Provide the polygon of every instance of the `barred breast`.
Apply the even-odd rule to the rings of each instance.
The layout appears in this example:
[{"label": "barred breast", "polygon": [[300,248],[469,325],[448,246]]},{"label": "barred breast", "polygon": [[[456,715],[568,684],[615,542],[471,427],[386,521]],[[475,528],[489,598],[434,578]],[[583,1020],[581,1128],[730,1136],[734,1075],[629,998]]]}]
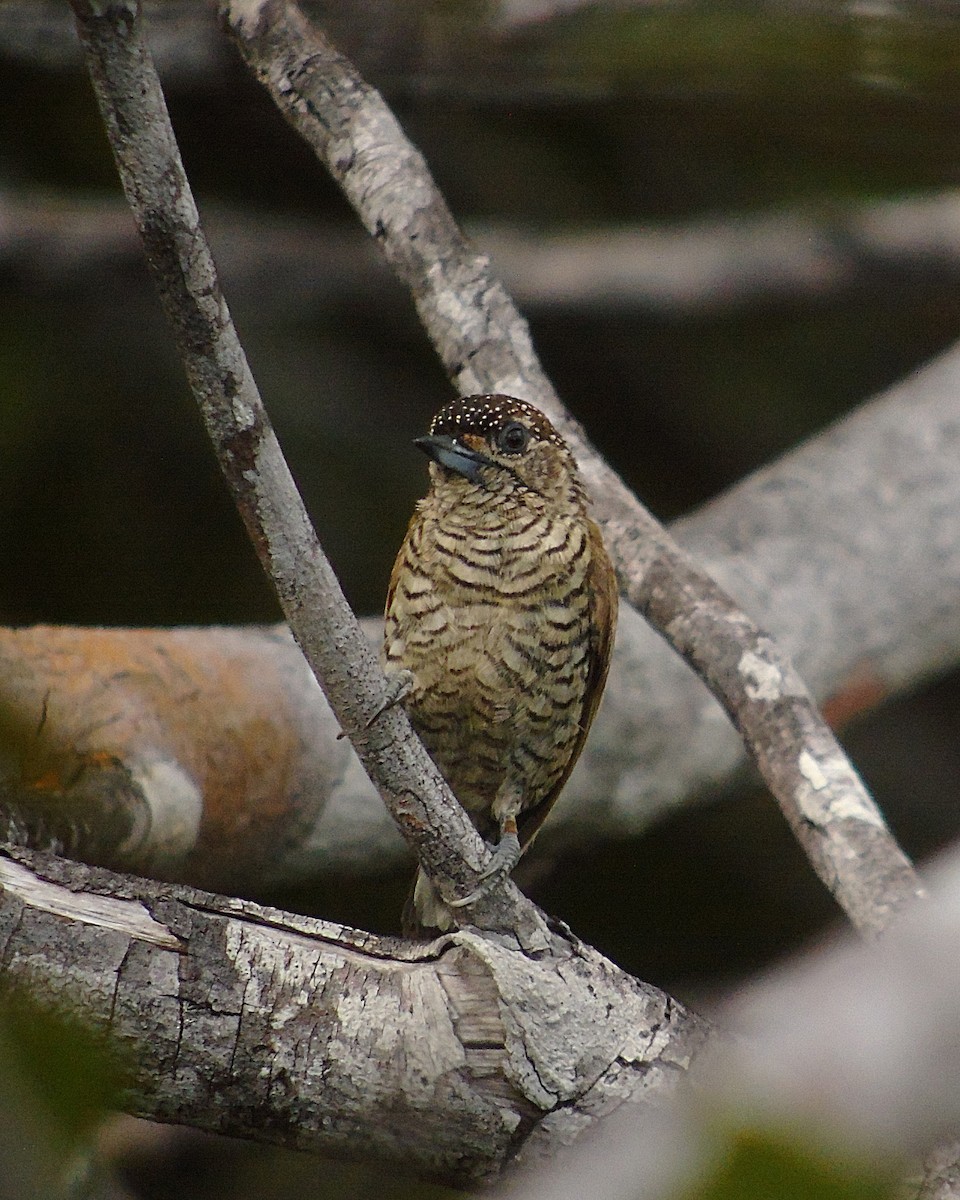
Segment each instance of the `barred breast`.
[{"label": "barred breast", "polygon": [[405,702],[410,718],[453,791],[483,834],[491,832],[505,813],[520,816],[558,791],[583,740],[582,720],[590,675],[591,623],[589,577],[592,523],[575,511],[558,514],[514,496],[485,493],[474,503],[440,513],[429,495],[418,508],[397,561],[386,610],[385,667],[410,669],[414,686]]}]

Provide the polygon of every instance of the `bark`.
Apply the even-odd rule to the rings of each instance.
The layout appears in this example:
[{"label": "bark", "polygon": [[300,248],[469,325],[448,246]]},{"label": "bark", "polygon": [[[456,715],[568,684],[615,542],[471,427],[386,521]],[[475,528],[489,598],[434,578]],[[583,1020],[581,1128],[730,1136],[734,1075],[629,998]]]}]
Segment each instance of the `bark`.
[{"label": "bark", "polygon": [[938,1146],[925,1160],[922,1178],[917,1200],[956,1200],[960,1195],[960,1140],[954,1140]]},{"label": "bark", "polygon": [[[0,630],[0,798],[6,840],[43,847],[104,866],[225,889],[249,889],[284,874],[282,862],[310,836],[329,796],[342,786],[347,767],[348,743],[335,741],[337,726],[309,669],[286,630],[137,630],[40,628]],[[366,780],[367,804],[384,818],[383,805]]]},{"label": "bark", "polygon": [[46,856],[0,851],[0,954],[3,988],[26,987],[50,1005],[64,1005],[105,1033],[120,1050],[130,1082],[124,1106],[139,1115],[321,1153],[393,1164],[411,1173],[464,1185],[494,1179],[519,1155],[531,1163],[551,1154],[621,1104],[658,1104],[670,1095],[704,1041],[708,1025],[662,993],[627,976],[564,929],[551,932],[548,952],[532,956],[471,930],[423,943],[388,939],[190,889],[123,877]]},{"label": "bark", "polygon": [[948,1200],[957,1181],[956,1137],[960,1124],[960,961],[954,950],[960,937],[960,854],[955,847],[927,876],[931,902],[916,907],[874,944],[846,938],[773,972],[730,999],[716,1015],[720,1026],[738,1035],[711,1047],[694,1065],[690,1087],[655,1121],[638,1122],[627,1113],[610,1121],[590,1144],[507,1193],[514,1200],[574,1200],[597,1192],[607,1200],[666,1200],[666,1196],[717,1194],[704,1183],[743,1136],[766,1135],[817,1162],[831,1161],[868,1180],[861,1193],[847,1182],[851,1194],[917,1194],[893,1189],[893,1181],[928,1154],[924,1196]]}]

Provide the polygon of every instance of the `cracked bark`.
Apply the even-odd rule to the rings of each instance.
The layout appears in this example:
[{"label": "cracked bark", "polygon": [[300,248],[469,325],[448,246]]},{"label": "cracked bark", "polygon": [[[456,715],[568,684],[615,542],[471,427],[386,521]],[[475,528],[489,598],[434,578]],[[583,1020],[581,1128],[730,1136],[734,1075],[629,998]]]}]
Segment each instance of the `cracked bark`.
[{"label": "cracked bark", "polygon": [[122,876],[27,852],[2,852],[0,856],[0,955],[4,988],[26,986],[50,1005],[63,1004],[109,1035],[123,1056],[129,1078],[124,1107],[142,1116],[327,1154],[363,1157],[461,1185],[494,1180],[512,1161],[538,1162],[623,1103],[642,1105],[668,1097],[707,1037],[708,1025],[656,989],[633,980],[562,928],[551,932],[548,951],[532,956],[503,941],[465,930],[425,944],[384,938],[245,902]]},{"label": "cracked bark", "polygon": [[[642,1102],[669,1093],[699,1047],[706,1027],[655,991],[631,980],[511,894],[502,938],[465,930],[428,945],[394,944],[232,901],[88,874],[100,902],[93,910],[69,911],[63,895],[84,890],[76,867],[25,859],[8,874],[2,905],[30,907],[10,919],[21,931],[52,938],[48,923],[70,921],[70,947],[81,956],[44,962],[35,937],[6,941],[7,973],[55,996],[62,981],[94,1022],[112,1014],[112,1034],[141,1049],[132,1108],[151,1099],[154,1115],[335,1152],[402,1160],[423,1174],[459,1180],[490,1179],[518,1155],[535,1161],[626,1102]],[[340,607],[334,580],[327,591],[283,569],[302,559],[323,574],[326,566],[296,507],[259,488],[286,479],[221,298],[166,124],[144,180],[135,152],[136,134],[155,121],[163,105],[136,29],[136,5],[72,0],[86,38],[111,140],[194,385],[226,464],[302,644],[317,651],[312,635],[333,648],[320,673],[335,712],[355,735],[380,697],[381,679],[362,669],[370,655]],[[442,789],[433,789],[398,713],[356,743],[372,775],[397,769],[390,756],[400,746],[413,775],[382,786],[396,818],[433,872],[460,883],[475,850]],[[630,502],[581,441],[580,450],[601,505],[629,595],[654,609],[672,589],[687,602],[703,580]],[[806,694],[776,649],[714,590],[713,625],[745,626],[750,637],[727,643],[706,673],[718,693],[737,687],[766,719]],[[463,385],[507,368],[526,331],[475,255],[462,276],[482,345],[460,344],[450,364]],[[831,833],[838,819],[883,828],[829,741],[816,742],[801,723],[798,747],[809,759],[785,757],[789,786],[819,794],[794,796],[800,807],[821,804]],[[914,887],[908,865],[859,897],[845,881],[838,891],[862,928],[877,928]],[[448,293],[423,290],[421,308],[428,320],[458,328],[463,309]],[[365,92],[358,110],[365,136],[396,127],[368,108]],[[680,623],[675,639],[694,660],[704,626]],[[311,636],[302,620],[305,605],[324,614]],[[420,1155],[396,1147],[412,1126]],[[131,912],[148,922],[139,934],[122,927]],[[181,217],[158,216],[151,197],[176,208]],[[110,76],[110,58],[132,51],[119,75]],[[345,173],[359,160],[345,150],[335,166]],[[390,230],[379,217],[370,227],[385,239]],[[419,161],[401,149],[400,165]],[[409,267],[413,250],[396,249]]]}]

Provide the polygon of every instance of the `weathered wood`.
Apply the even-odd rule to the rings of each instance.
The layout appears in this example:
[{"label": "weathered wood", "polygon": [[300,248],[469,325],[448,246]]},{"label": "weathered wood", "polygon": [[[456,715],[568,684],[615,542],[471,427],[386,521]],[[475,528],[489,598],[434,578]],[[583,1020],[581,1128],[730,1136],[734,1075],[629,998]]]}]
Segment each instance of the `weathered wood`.
[{"label": "weathered wood", "polygon": [[327,1154],[395,1164],[412,1173],[462,1184],[493,1180],[517,1157],[547,1156],[620,1105],[659,1102],[669,1095],[707,1037],[707,1024],[659,991],[632,979],[563,929],[553,932],[549,952],[534,956],[472,930],[424,943],[384,938],[246,902],[138,879],[26,852],[0,853],[0,989],[27,987],[40,1002],[65,1006],[103,1031],[122,1054],[131,1080],[123,1100],[128,1111],[151,1118]]}]

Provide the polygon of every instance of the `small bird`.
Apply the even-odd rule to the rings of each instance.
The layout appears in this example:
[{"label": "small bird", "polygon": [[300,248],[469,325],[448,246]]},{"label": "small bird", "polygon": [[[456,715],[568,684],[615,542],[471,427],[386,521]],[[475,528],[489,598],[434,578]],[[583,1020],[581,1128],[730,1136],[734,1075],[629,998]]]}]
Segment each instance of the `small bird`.
[{"label": "small bird", "polygon": [[[618,608],[616,579],[599,530],[587,514],[587,497],[572,452],[544,415],[527,401],[494,393],[457,399],[442,409],[415,445],[430,458],[430,490],[417,506],[393,568],[387,595],[382,663],[413,724],[453,792],[485,839],[499,838],[491,862],[475,892],[450,904],[457,908],[474,902],[506,878],[536,835],[578,759],[606,682]],[[449,929],[453,916],[420,871],[404,917],[405,929]]]}]

